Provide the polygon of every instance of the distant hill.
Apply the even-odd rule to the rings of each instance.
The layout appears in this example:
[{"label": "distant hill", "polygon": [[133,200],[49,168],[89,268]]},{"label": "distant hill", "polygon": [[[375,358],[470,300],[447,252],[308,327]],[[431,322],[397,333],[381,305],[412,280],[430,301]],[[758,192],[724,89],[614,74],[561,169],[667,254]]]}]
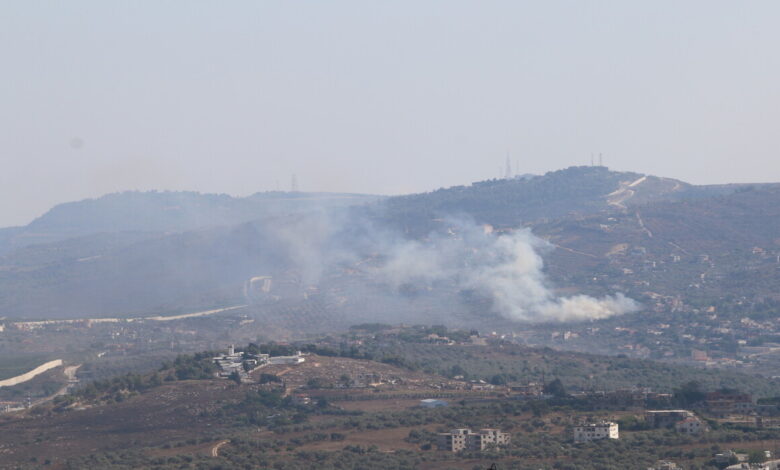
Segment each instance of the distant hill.
[{"label": "distant hill", "polygon": [[61,204],[56,206],[26,226],[4,229],[0,229],[0,254],[6,253],[15,248],[101,233],[140,232],[154,233],[169,232],[180,232],[202,228],[233,225],[265,217],[294,213],[315,209],[340,207],[377,201],[378,196],[332,193],[264,192],[241,198],[237,198],[222,194],[203,194],[195,192],[144,192],[130,191],[105,195],[99,198]]},{"label": "distant hill", "polygon": [[[17,412],[0,420],[4,449],[0,456],[1,468],[53,468],[180,469],[183,465],[195,468],[356,468],[454,468],[474,468],[474,453],[454,458],[452,453],[433,452],[408,441],[423,432],[436,439],[433,430],[471,423],[492,423],[513,433],[513,442],[521,442],[523,453],[539,434],[538,455],[572,445],[562,417],[585,420],[602,410],[603,416],[641,416],[644,410],[620,402],[607,403],[597,398],[519,398],[503,385],[508,381],[527,384],[555,377],[567,392],[592,391],[595,383],[610,391],[633,388],[670,392],[695,379],[706,391],[727,386],[762,398],[778,395],[778,382],[733,370],[714,370],[631,359],[530,348],[498,342],[486,346],[433,344],[415,338],[419,332],[406,329],[397,333],[362,336],[358,347],[335,349],[315,338],[296,346],[318,348],[330,355],[307,354],[304,363],[295,366],[268,365],[250,374],[252,383],[237,384],[229,380],[211,378],[213,352],[181,356],[141,375],[131,374],[81,385],[77,391],[26,411]],[[743,427],[715,430],[705,439],[669,438],[658,431],[630,431],[629,436],[646,432],[632,443],[644,452],[681,455],[699,444],[708,459],[714,442],[746,442],[766,437],[766,430]],[[612,465],[581,466],[593,457],[572,452],[578,468],[639,468],[628,462]],[[419,452],[418,463],[382,464],[380,458],[397,455],[403,458]],[[420,397],[437,397],[450,405],[439,409],[420,408]],[[496,383],[494,390],[471,390],[470,380]],[[322,465],[325,459],[342,453],[351,457],[336,465]],[[561,427],[531,426],[530,421],[553,418]],[[352,445],[384,445],[384,451],[353,450]],[[623,456],[633,447],[623,444],[611,454]],[[511,468],[538,468],[520,466],[529,460],[522,454]],[[336,338],[344,344],[354,340],[354,332]],[[369,461],[355,463],[353,455],[368,455]],[[297,404],[293,397],[310,399],[311,405]],[[358,382],[369,378],[376,382],[367,387]],[[492,462],[500,453],[492,450],[487,454]],[[347,355],[368,355],[374,359],[343,357]],[[273,457],[279,465],[263,464]],[[272,382],[260,384],[261,376]]]},{"label": "distant hill", "polygon": [[616,172],[602,166],[581,166],[555,171],[539,176],[526,175],[518,178],[489,180],[475,183],[469,186],[458,186],[421,194],[389,198],[383,203],[387,210],[383,215],[395,221],[406,229],[422,235],[434,226],[433,221],[446,215],[464,215],[475,218],[477,222],[493,224],[497,227],[515,227],[541,221],[625,209],[626,207],[654,202],[703,198],[730,193],[738,189],[738,185],[704,186],[694,186],[678,180],[628,172]]},{"label": "distant hill", "polygon": [[684,295],[689,302],[695,299],[713,304],[723,297],[758,299],[766,297],[779,298],[775,287],[780,280],[780,186],[775,185],[741,186],[724,195],[678,201],[661,201],[633,206],[626,211],[592,215],[579,218],[565,218],[535,225],[534,231],[552,242],[558,249],[549,254],[546,266],[560,284],[586,286],[592,289],[607,291],[609,286],[636,293],[651,292],[669,296]]},{"label": "distant hill", "polygon": [[[718,298],[725,295],[772,295],[772,280],[780,280],[780,272],[773,263],[780,249],[780,185],[736,185],[696,186],[672,179],[627,172],[613,172],[604,167],[574,167],[537,176],[487,181],[420,194],[387,198],[346,194],[261,193],[244,198],[193,193],[124,193],[58,206],[26,227],[0,230],[0,309],[0,317],[29,318],[139,315],[190,311],[246,302],[247,298],[277,299],[265,311],[306,312],[323,318],[301,319],[301,329],[335,327],[335,322],[370,321],[373,315],[404,315],[414,320],[418,308],[429,319],[456,321],[451,307],[458,302],[457,293],[441,289],[442,299],[419,295],[412,286],[405,286],[398,299],[372,297],[371,265],[353,257],[358,255],[377,262],[383,254],[377,251],[383,237],[394,236],[422,239],[432,230],[446,228],[446,217],[465,216],[504,230],[527,226],[557,248],[545,254],[545,268],[557,287],[570,292],[605,294],[621,291],[640,297],[647,292],[674,297],[684,292],[704,298]],[[251,294],[253,278],[272,276],[271,293]]]}]

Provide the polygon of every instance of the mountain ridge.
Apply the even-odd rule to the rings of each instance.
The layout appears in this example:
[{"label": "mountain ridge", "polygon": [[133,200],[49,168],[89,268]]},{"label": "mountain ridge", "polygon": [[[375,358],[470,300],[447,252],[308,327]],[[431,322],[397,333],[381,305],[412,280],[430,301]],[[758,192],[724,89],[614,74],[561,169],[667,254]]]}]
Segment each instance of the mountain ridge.
[{"label": "mountain ridge", "polygon": [[[720,234],[717,250],[739,245],[740,250],[752,249],[749,240],[756,240],[769,252],[774,244],[766,235],[775,225],[760,226],[761,217],[773,215],[780,184],[696,186],[672,179],[630,172],[613,172],[604,167],[573,167],[538,176],[480,182],[413,195],[384,198],[344,194],[310,196],[296,193],[259,193],[243,199],[240,207],[198,225],[185,215],[166,226],[157,223],[170,205],[195,193],[133,193],[133,199],[155,199],[153,217],[138,216],[127,225],[110,226],[111,218],[90,221],[67,236],[65,215],[36,221],[32,227],[50,227],[50,241],[39,237],[36,243],[18,243],[0,254],[0,316],[22,318],[138,315],[186,309],[206,309],[244,301],[247,281],[258,276],[273,276],[275,287],[296,298],[307,298],[305,274],[295,270],[301,260],[315,264],[324,251],[344,249],[311,236],[321,230],[350,238],[344,244],[358,244],[368,257],[375,237],[397,236],[424,241],[429,233],[447,228],[448,216],[463,217],[504,230],[528,228],[553,243],[555,250],[545,255],[547,270],[558,287],[603,296],[610,291],[587,280],[591,271],[611,273],[618,268],[641,272],[643,264],[653,262],[681,272],[683,264],[664,264],[667,258],[684,254],[670,244],[686,245],[685,237],[703,240],[710,234]],[[324,273],[334,294],[324,304],[336,308],[357,274]],[[229,196],[197,195],[205,209],[192,209],[198,217],[232,203]],[[6,237],[26,237],[35,232],[6,228]],[[90,233],[90,229],[112,228],[153,229]],[[640,250],[644,257],[634,258],[613,254]],[[618,274],[609,274],[612,284],[624,282]],[[671,296],[677,287],[662,283]],[[102,198],[104,205],[122,196]],[[747,262],[743,255],[735,254],[737,262]],[[320,204],[322,197],[332,197],[329,203]],[[111,215],[127,214],[127,207]],[[658,276],[647,271],[648,281]],[[363,309],[377,308],[369,302]],[[628,283],[625,290],[637,290]],[[655,241],[647,241],[655,231]]]}]

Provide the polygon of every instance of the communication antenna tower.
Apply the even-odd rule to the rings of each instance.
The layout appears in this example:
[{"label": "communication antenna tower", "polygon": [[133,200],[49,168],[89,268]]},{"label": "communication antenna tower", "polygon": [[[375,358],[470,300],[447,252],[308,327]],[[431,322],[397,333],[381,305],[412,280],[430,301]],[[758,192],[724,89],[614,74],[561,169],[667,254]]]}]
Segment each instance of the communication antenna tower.
[{"label": "communication antenna tower", "polygon": [[291,192],[297,192],[299,191],[297,178],[296,174],[293,174],[291,178]]},{"label": "communication antenna tower", "polygon": [[510,159],[509,152],[507,152],[507,154],[505,164],[504,178],[509,180],[512,176]]},{"label": "communication antenna tower", "polygon": [[599,155],[599,166],[603,166],[603,157],[601,153]]}]

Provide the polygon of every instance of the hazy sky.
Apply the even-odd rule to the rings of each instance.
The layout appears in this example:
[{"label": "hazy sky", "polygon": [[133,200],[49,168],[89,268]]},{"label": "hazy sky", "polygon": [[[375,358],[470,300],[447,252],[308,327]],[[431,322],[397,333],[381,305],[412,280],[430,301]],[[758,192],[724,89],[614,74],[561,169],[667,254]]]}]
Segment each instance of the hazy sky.
[{"label": "hazy sky", "polygon": [[0,10],[0,226],[26,223],[57,203],[125,189],[185,189],[241,195],[288,186],[295,172],[302,190],[341,191],[390,194],[429,190],[498,176],[508,150],[522,172],[539,173],[589,161],[589,154],[601,152],[608,167],[680,178],[695,183],[780,181],[780,1],[741,1],[395,1],[76,1],[4,0]]}]

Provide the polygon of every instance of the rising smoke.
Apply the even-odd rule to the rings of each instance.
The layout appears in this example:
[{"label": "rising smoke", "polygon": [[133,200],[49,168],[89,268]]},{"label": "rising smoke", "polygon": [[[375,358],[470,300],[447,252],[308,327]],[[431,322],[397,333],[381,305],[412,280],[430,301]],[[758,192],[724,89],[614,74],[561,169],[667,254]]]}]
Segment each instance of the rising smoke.
[{"label": "rising smoke", "polygon": [[[526,322],[571,321],[600,319],[635,311],[640,307],[635,301],[620,294],[599,298],[583,295],[560,297],[555,295],[545,274],[542,254],[551,250],[551,245],[525,229],[498,234],[468,219],[446,219],[443,225],[446,229],[437,231],[420,240],[412,240],[384,227],[380,228],[353,214],[322,213],[282,235],[296,265],[307,283],[315,283],[319,277],[336,266],[348,266],[365,259],[370,252],[377,260],[369,275],[396,295],[406,287],[435,296],[467,291],[487,300],[492,311],[510,320]],[[453,298],[442,299],[441,305],[452,304]]]},{"label": "rising smoke", "polygon": [[582,295],[556,298],[543,271],[542,253],[551,249],[549,244],[526,229],[496,235],[491,230],[468,221],[452,220],[446,233],[431,235],[427,241],[402,241],[387,248],[388,260],[382,270],[388,281],[396,286],[408,283],[433,285],[438,282],[452,282],[460,288],[475,291],[490,299],[495,311],[508,319],[526,322],[569,321],[601,319],[638,310],[639,306],[635,301],[620,294],[598,298]]}]

